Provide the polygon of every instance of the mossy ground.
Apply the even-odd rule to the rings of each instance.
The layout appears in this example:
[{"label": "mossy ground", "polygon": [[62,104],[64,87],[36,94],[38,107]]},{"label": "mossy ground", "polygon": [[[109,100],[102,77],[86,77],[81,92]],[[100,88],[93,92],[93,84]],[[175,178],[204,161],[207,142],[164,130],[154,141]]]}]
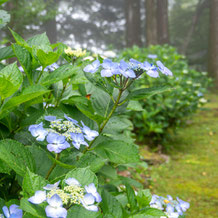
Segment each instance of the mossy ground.
[{"label": "mossy ground", "polygon": [[205,105],[203,109],[198,112],[193,118],[192,122],[186,127],[178,131],[178,133],[169,144],[170,148],[168,154],[171,160],[167,163],[153,166],[151,172],[152,181],[150,189],[151,187],[153,193],[163,196],[170,194],[174,197],[178,196],[185,201],[189,201],[191,206],[187,213],[187,218],[218,218],[218,96],[212,94],[208,96],[210,102]]}]

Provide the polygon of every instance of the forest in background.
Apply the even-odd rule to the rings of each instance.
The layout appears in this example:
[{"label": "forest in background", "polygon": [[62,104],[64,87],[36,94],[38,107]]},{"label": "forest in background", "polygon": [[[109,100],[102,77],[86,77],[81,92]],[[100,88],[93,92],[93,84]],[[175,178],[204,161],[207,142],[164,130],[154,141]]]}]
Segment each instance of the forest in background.
[{"label": "forest in background", "polygon": [[[26,38],[38,33],[46,32],[51,42],[54,43],[60,41],[67,43],[70,47],[77,47],[88,48],[95,52],[100,52],[108,50],[120,51],[124,48],[136,45],[140,47],[146,47],[150,45],[161,44],[169,44],[175,46],[181,54],[187,56],[190,65],[195,68],[202,71],[209,71],[211,76],[217,78],[218,67],[216,62],[218,54],[217,38],[218,32],[215,24],[218,16],[218,0],[131,0],[112,0],[108,1],[96,0],[89,1],[85,0],[11,0],[3,5],[4,9],[10,12],[11,20],[8,26]],[[0,34],[1,44],[4,44],[12,40],[8,29],[4,28]]]}]

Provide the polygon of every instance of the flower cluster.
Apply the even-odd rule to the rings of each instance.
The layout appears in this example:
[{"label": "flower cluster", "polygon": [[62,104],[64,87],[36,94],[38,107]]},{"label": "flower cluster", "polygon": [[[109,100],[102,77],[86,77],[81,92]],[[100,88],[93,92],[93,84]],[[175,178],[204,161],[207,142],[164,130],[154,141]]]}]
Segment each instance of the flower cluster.
[{"label": "flower cluster", "polygon": [[[162,196],[153,195],[150,203],[150,207],[160,209],[158,210],[163,210],[168,218],[177,218],[185,212],[190,206],[190,204],[189,203],[182,200],[177,197],[177,200],[173,200],[173,198],[169,195],[168,194],[167,198],[161,197]],[[164,218],[163,216],[162,218]]]},{"label": "flower cluster", "polygon": [[66,115],[64,116],[66,120],[60,119],[58,119],[54,116],[45,116],[45,120],[49,122],[49,124],[48,128],[44,128],[42,123],[29,126],[29,130],[34,137],[36,137],[37,142],[38,141],[43,141],[46,139],[47,143],[48,141],[47,148],[50,152],[60,153],[61,151],[70,147],[70,142],[76,149],[80,149],[80,145],[84,145],[88,147],[88,145],[87,141],[91,141],[95,139],[99,134],[96,130],[92,130],[88,127],[81,121],[82,126],[78,124],[78,121],[74,120]]},{"label": "flower cluster", "polygon": [[83,49],[79,48],[75,50],[72,50],[69,46],[66,50],[65,48],[64,51],[68,56],[71,56],[77,58],[82,57],[86,55],[86,50],[81,50]]},{"label": "flower cluster", "polygon": [[2,210],[4,214],[5,215],[1,214],[0,213],[0,218],[5,218],[3,217],[10,218],[22,218],[23,214],[23,212],[20,208],[19,210],[19,206],[15,204],[12,204],[9,208],[9,210],[5,205],[2,209]]},{"label": "flower cluster", "polygon": [[47,202],[48,204],[45,209],[46,215],[48,217],[56,218],[60,217],[65,218],[67,217],[67,209],[65,208],[69,208],[75,204],[79,204],[83,206],[88,210],[93,211],[98,211],[98,207],[94,204],[102,201],[101,197],[97,191],[96,187],[95,187],[94,183],[92,183],[87,186],[83,188],[79,182],[74,178],[69,178],[65,180],[66,184],[63,189],[58,188],[60,181],[54,184],[49,184],[42,188],[45,190],[43,191],[40,190],[35,192],[34,196],[30,197],[28,201],[34,204],[40,204],[44,202]]},{"label": "flower cluster", "polygon": [[101,72],[101,76],[104,77],[111,77],[115,75],[121,75],[127,78],[138,78],[142,73],[146,72],[146,74],[150,76],[155,78],[159,77],[159,71],[163,74],[168,76],[172,76],[173,75],[171,71],[166,67],[165,67],[161,61],[156,62],[157,66],[153,65],[146,61],[142,63],[134,59],[130,59],[128,63],[123,60],[122,59],[119,63],[113,62],[109,59],[104,59],[103,63],[101,65],[99,60],[96,60],[92,63],[88,65],[84,68],[84,72],[94,73],[98,71],[100,66],[101,68],[102,66]]}]

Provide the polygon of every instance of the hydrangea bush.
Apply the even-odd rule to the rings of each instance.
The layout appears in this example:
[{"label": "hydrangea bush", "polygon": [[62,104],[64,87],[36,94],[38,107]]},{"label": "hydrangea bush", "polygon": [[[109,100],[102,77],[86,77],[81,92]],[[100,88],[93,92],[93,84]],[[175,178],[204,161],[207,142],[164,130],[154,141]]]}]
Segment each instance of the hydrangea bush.
[{"label": "hydrangea bush", "polygon": [[[172,76],[172,72],[159,61],[154,66],[148,62],[140,62],[134,59],[127,61],[112,62],[111,60],[98,58],[91,62],[86,58],[89,54],[80,49],[74,50],[61,43],[51,44],[45,34],[37,35],[26,41],[16,33],[11,30],[15,43],[0,49],[0,60],[4,60],[14,56],[18,61],[8,65],[0,64],[0,155],[1,191],[0,207],[2,208],[2,217],[52,217],[56,218],[91,217],[116,217],[120,218],[155,217],[169,216],[174,209],[165,213],[165,207],[155,208],[151,193],[138,182],[134,180],[117,174],[117,168],[141,164],[138,151],[138,147],[126,130],[132,127],[125,114],[127,106],[131,100],[141,99],[170,90],[170,88],[166,86],[135,89],[133,84],[144,75],[158,79],[158,75]],[[176,208],[174,212],[180,212]]]},{"label": "hydrangea bush", "polygon": [[[152,63],[154,63],[160,60],[170,68],[174,75],[173,77],[164,77],[159,74],[158,79],[146,76],[143,74],[141,79],[136,81],[134,84],[138,89],[140,88],[167,85],[173,88],[168,92],[164,92],[157,95],[153,95],[140,101],[131,101],[127,108],[130,109],[129,114],[134,126],[134,131],[136,134],[138,141],[142,141],[156,145],[161,144],[167,146],[167,139],[169,139],[173,132],[183,125],[185,120],[186,120],[201,107],[206,103],[205,94],[207,93],[207,89],[211,84],[211,79],[208,77],[206,72],[199,72],[189,67],[185,57],[177,53],[176,48],[166,45],[162,46],[157,45],[146,48],[142,48],[134,47],[121,52],[119,59],[135,58],[140,61],[146,60]],[[161,63],[159,66],[159,70],[164,69]]]}]

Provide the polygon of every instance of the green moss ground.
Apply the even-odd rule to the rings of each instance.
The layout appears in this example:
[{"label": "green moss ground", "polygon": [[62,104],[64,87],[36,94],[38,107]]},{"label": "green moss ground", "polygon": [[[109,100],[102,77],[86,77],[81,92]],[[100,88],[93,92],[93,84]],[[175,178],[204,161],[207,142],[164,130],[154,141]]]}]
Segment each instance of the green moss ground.
[{"label": "green moss ground", "polygon": [[190,202],[191,206],[187,214],[187,218],[218,218],[218,96],[213,95],[209,95],[208,98],[210,102],[206,104],[204,110],[200,110],[193,118],[192,122],[186,127],[180,130],[170,143],[171,148],[169,154],[171,160],[167,163],[152,167],[151,174],[153,181],[151,185],[153,192],[159,195],[166,196],[168,193],[174,197],[178,196],[182,199]]}]

